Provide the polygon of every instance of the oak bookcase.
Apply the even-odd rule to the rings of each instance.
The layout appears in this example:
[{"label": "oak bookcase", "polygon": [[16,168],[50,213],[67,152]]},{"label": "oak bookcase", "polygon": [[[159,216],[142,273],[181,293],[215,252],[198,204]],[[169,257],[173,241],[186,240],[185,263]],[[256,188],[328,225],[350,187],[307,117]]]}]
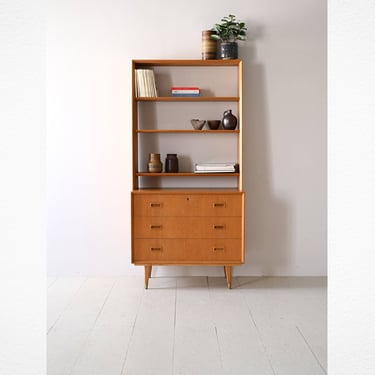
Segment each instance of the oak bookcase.
[{"label": "oak bookcase", "polygon": [[[131,202],[132,264],[145,267],[145,288],[147,288],[153,265],[188,265],[223,266],[228,288],[231,288],[232,266],[244,264],[244,193],[242,183],[242,133],[244,125],[242,121],[242,60],[176,60],[132,60],[132,132],[133,164]],[[239,121],[236,130],[211,129],[194,130],[189,122],[191,118],[212,119],[221,119],[223,112],[230,108]],[[147,173],[148,154],[160,153],[163,159],[167,153],[177,153],[179,160],[179,173]],[[136,69],[153,69],[158,95],[154,97],[138,97],[136,93]],[[202,162],[229,162],[235,162],[238,166],[235,173],[194,173],[194,164]],[[197,86],[202,90],[199,97],[172,97],[169,90],[173,86]]]}]

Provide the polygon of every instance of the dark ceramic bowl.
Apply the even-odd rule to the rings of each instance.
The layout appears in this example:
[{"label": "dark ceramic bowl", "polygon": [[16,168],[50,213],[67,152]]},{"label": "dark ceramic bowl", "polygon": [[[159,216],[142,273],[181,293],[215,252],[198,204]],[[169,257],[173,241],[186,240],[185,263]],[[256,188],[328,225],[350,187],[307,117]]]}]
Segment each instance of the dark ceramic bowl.
[{"label": "dark ceramic bowl", "polygon": [[221,120],[207,120],[207,123],[209,127],[211,130],[215,130],[218,129],[221,123]]},{"label": "dark ceramic bowl", "polygon": [[206,122],[205,120],[193,119],[192,118],[191,123],[192,125],[195,130],[201,130]]}]

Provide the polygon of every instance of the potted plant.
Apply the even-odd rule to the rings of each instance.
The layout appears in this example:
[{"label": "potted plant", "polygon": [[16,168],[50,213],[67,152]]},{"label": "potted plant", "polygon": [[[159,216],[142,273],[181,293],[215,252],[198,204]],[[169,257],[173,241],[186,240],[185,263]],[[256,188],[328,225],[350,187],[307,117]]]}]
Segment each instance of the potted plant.
[{"label": "potted plant", "polygon": [[211,35],[212,39],[219,41],[218,56],[221,59],[234,59],[238,58],[238,47],[237,40],[246,40],[246,31],[247,29],[244,22],[237,21],[235,15],[230,14],[227,16],[222,18],[220,23],[215,24],[211,30],[215,33]]}]

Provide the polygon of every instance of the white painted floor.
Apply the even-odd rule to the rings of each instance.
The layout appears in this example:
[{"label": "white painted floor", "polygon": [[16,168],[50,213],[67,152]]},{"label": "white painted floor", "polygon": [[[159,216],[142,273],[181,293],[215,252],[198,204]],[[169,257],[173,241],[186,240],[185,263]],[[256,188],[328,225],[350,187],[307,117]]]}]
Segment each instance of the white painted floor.
[{"label": "white painted floor", "polygon": [[48,287],[48,375],[230,375],[319,375],[327,373],[327,351],[326,328],[327,307],[326,278],[278,277],[233,277],[233,290],[227,290],[224,277],[151,278],[148,290],[143,289],[143,277],[121,277],[117,278],[66,278],[50,279]]}]

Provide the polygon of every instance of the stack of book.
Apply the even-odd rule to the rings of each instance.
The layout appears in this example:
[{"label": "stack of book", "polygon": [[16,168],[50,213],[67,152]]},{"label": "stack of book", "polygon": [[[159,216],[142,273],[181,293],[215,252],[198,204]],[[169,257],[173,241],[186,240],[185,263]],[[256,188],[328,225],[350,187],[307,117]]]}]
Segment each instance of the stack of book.
[{"label": "stack of book", "polygon": [[172,97],[173,96],[180,97],[193,97],[200,96],[200,89],[197,87],[173,87],[170,89]]},{"label": "stack of book", "polygon": [[236,172],[237,164],[235,163],[197,163],[199,164],[195,164],[195,173],[231,173]]},{"label": "stack of book", "polygon": [[135,93],[137,97],[157,97],[157,91],[155,81],[155,77],[153,69],[135,69]]}]

